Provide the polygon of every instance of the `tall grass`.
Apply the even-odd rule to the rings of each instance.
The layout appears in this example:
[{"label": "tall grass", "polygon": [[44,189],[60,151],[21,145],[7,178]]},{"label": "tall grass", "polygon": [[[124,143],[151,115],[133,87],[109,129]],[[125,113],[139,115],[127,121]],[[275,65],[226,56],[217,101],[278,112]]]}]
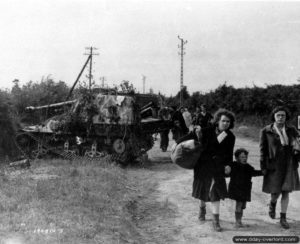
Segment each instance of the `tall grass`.
[{"label": "tall grass", "polygon": [[21,171],[9,172],[2,170],[0,181],[1,188],[0,201],[0,236],[2,241],[9,237],[20,234],[26,243],[120,243],[120,240],[132,239],[134,228],[124,224],[126,221],[131,224],[131,215],[127,210],[126,205],[135,197],[133,189],[137,186],[137,179],[130,179],[125,170],[104,162],[71,162],[60,160],[44,161],[40,160],[33,163],[30,171]]}]

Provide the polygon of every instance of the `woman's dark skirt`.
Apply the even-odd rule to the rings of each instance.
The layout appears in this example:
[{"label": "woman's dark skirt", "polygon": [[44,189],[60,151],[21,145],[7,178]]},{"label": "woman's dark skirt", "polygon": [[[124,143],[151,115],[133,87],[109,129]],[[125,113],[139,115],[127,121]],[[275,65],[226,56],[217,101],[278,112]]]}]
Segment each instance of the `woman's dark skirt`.
[{"label": "woman's dark skirt", "polygon": [[195,178],[193,184],[193,189],[192,196],[195,198],[202,200],[206,202],[213,202],[223,200],[227,197],[227,193],[226,182],[224,177],[219,177],[214,179],[210,177],[205,177],[207,178],[200,178],[202,179]]}]

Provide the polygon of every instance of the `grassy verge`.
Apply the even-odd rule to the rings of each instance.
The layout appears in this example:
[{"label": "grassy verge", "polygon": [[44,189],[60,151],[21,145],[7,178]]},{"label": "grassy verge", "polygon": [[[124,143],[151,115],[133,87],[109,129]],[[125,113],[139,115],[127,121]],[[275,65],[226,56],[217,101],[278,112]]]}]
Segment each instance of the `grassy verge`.
[{"label": "grassy verge", "polygon": [[40,160],[33,163],[29,170],[7,172],[2,168],[0,180],[1,189],[0,200],[0,231],[1,243],[5,243],[9,240],[18,240],[22,243],[127,243],[145,243],[143,233],[136,223],[135,219],[137,215],[133,210],[137,206],[137,200],[146,198],[144,194],[150,192],[155,186],[151,184],[140,184],[141,179],[137,177],[133,178],[127,174],[127,170],[106,163],[92,162],[72,162],[60,160],[44,161]]}]

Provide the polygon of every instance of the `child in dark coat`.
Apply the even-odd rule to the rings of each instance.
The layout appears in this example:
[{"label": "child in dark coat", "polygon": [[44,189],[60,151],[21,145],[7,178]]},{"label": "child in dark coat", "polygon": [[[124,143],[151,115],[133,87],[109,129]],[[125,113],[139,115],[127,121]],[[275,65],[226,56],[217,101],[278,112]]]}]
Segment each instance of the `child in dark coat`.
[{"label": "child in dark coat", "polygon": [[243,211],[246,207],[246,201],[251,202],[251,194],[252,184],[251,179],[255,176],[261,176],[263,175],[261,170],[255,170],[251,165],[247,163],[248,156],[248,152],[245,148],[241,148],[236,150],[234,154],[236,160],[231,167],[230,180],[228,192],[228,197],[231,199],[236,200],[236,208],[235,217],[236,221],[235,226],[238,228],[243,227],[242,220]]}]

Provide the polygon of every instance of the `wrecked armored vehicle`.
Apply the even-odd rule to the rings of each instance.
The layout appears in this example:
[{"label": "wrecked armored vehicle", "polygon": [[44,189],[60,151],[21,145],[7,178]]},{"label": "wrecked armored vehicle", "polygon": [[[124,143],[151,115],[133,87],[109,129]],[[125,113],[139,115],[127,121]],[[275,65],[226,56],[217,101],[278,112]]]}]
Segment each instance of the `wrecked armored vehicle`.
[{"label": "wrecked armored vehicle", "polygon": [[27,107],[28,113],[40,113],[42,111],[53,116],[43,122],[36,125],[32,125],[26,126],[20,130],[16,138],[16,141],[21,152],[27,157],[32,158],[43,157],[47,155],[58,156],[70,159],[84,157],[96,159],[110,154],[113,160],[123,164],[127,164],[153,147],[153,134],[170,129],[172,125],[171,121],[162,120],[158,118],[159,101],[159,97],[155,95],[145,94],[138,94],[120,93],[107,89],[96,88],[90,90],[86,89],[77,99],[65,102],[36,107]]}]

